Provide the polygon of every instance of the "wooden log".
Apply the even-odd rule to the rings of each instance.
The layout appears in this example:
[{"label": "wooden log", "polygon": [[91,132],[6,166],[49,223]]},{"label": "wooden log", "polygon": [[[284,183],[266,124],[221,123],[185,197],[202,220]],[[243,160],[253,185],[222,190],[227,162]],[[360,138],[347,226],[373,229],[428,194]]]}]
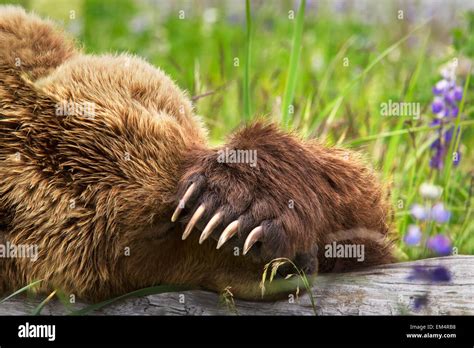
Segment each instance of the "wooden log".
[{"label": "wooden log", "polygon": [[[412,314],[445,315],[474,315],[474,256],[463,256],[459,255],[380,266],[354,273],[321,275],[316,278],[312,291],[316,304],[314,310],[308,293],[300,295],[298,299],[273,302],[252,302],[235,299],[235,307],[222,304],[218,294],[205,291],[186,291],[179,293],[168,293],[128,299],[110,305],[89,314],[98,315],[229,315],[233,314],[246,315],[316,315],[349,315],[389,315]],[[453,276],[450,282],[413,281],[407,279],[413,266],[423,266],[430,267],[445,266]],[[44,298],[29,299],[23,296],[18,296],[0,304],[0,315],[30,315]],[[71,312],[60,301],[52,300],[42,310],[42,315],[64,315]],[[418,311],[414,310],[413,303],[416,296],[427,296],[427,305]],[[73,306],[75,310],[89,306],[84,303],[77,303]]]}]

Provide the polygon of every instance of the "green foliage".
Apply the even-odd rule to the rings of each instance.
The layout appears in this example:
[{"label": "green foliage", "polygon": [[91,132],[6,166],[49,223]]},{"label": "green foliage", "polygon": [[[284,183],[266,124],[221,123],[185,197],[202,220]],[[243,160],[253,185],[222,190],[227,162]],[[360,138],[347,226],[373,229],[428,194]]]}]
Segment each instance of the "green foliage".
[{"label": "green foliage", "polygon": [[243,94],[244,116],[244,120],[247,121],[251,120],[252,114],[251,107],[250,84],[250,73],[251,61],[252,39],[252,26],[251,9],[250,0],[246,0],[246,22],[247,26],[246,30],[247,34],[246,39],[246,53],[245,68],[243,86]]},{"label": "green foliage", "polygon": [[462,53],[469,57],[474,58],[474,11],[470,11],[465,14],[466,24],[466,28],[459,27],[454,29],[453,32],[454,46],[458,52]]},{"label": "green foliage", "polygon": [[288,128],[291,123],[290,117],[293,113],[293,106],[292,104],[296,87],[299,61],[301,53],[302,39],[304,24],[304,19],[306,0],[301,0],[296,19],[293,35],[291,51],[289,63],[289,68],[283,97],[282,116],[282,123],[283,127]]},{"label": "green foliage", "polygon": [[43,281],[41,280],[36,280],[38,281],[34,281],[18,290],[11,294],[1,300],[0,299],[0,304],[1,304],[14,297],[18,295],[35,289],[35,287],[39,286],[39,284]]}]

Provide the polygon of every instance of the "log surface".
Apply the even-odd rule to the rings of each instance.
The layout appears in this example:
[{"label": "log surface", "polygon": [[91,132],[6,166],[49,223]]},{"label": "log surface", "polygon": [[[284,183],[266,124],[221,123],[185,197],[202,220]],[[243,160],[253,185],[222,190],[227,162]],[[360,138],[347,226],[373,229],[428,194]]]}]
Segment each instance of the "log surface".
[{"label": "log surface", "polygon": [[[291,299],[274,302],[252,302],[235,299],[235,307],[224,305],[217,294],[205,291],[184,291],[180,293],[168,293],[124,300],[109,305],[89,314],[96,315],[266,315],[315,315],[315,310],[317,315],[396,315],[417,314],[440,315],[474,315],[474,256],[464,256],[460,255],[400,263],[376,267],[358,272],[342,274],[321,275],[316,278],[312,290],[316,305],[314,310],[308,293],[300,295],[298,299]],[[427,281],[415,281],[407,279],[414,265],[431,267],[444,266],[450,271],[453,279],[449,282],[431,283]],[[23,296],[18,296],[0,304],[0,315],[29,315],[46,296],[30,299]],[[56,300],[52,300],[40,312],[44,315],[67,315],[72,311]],[[427,296],[428,304],[420,310],[414,310],[413,303],[416,296]],[[74,310],[86,307],[85,303],[75,303]]]}]

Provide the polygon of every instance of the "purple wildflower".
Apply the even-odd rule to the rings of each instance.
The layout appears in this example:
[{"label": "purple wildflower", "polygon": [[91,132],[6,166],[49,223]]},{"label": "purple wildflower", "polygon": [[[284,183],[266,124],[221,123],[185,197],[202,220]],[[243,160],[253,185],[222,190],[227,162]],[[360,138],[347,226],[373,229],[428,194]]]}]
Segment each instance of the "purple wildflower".
[{"label": "purple wildflower", "polygon": [[[444,266],[432,267],[420,265],[421,266],[413,266],[411,269],[411,273],[408,275],[407,280],[414,281],[419,281],[431,283],[450,282],[452,278],[450,271]],[[427,306],[429,302],[428,293],[423,293],[423,294],[414,296],[413,304],[411,304],[414,311],[418,311]]]},{"label": "purple wildflower", "polygon": [[411,212],[412,216],[418,220],[424,220],[428,218],[429,216],[429,209],[426,207],[422,206],[419,204],[414,204],[411,208]]},{"label": "purple wildflower", "polygon": [[420,227],[416,225],[409,225],[407,234],[405,236],[404,240],[407,245],[414,246],[419,245],[420,242],[422,237],[422,233]]},{"label": "purple wildflower", "polygon": [[449,143],[452,139],[454,127],[452,127],[446,131],[444,137],[445,137],[445,141]]},{"label": "purple wildflower", "polygon": [[432,111],[435,115],[436,114],[440,113],[443,109],[444,105],[442,98],[436,96],[432,104]]},{"label": "purple wildflower", "polygon": [[448,88],[448,81],[445,79],[443,79],[436,83],[436,84],[433,89],[433,93],[436,95],[442,95],[444,91]]},{"label": "purple wildflower", "polygon": [[451,214],[448,210],[446,210],[443,203],[437,203],[432,207],[430,216],[432,220],[433,220],[439,223],[445,223],[449,221]]},{"label": "purple wildflower", "polygon": [[440,267],[436,267],[432,272],[432,277],[433,281],[438,282],[447,282],[451,281],[451,274],[447,268],[442,266],[438,266]]},{"label": "purple wildflower", "polygon": [[[449,221],[451,214],[449,210],[447,210],[442,202],[439,202],[430,207],[431,206],[423,206],[419,204],[413,204],[410,210],[412,216],[416,219],[422,221],[426,220],[431,221],[435,221],[439,223],[445,223]],[[432,185],[432,188],[425,184],[425,187],[420,187],[420,192],[427,198],[429,193],[429,196],[434,198],[440,195],[442,191],[440,187]]]},{"label": "purple wildflower", "polygon": [[451,274],[447,268],[443,266],[435,267],[437,268],[422,266],[414,266],[410,274],[407,279],[417,281],[440,282],[447,282],[451,281]]},{"label": "purple wildflower", "polygon": [[455,118],[457,117],[459,112],[459,108],[456,106],[452,108],[451,111],[451,116]]},{"label": "purple wildflower", "polygon": [[420,310],[428,305],[428,295],[426,294],[422,294],[424,295],[415,296],[413,303],[413,308],[415,311],[419,311]]},{"label": "purple wildflower", "polygon": [[429,249],[433,250],[436,254],[445,256],[450,254],[452,250],[451,246],[451,242],[449,238],[443,235],[439,234],[437,235],[432,237],[428,239],[427,246]]},{"label": "purple wildflower", "polygon": [[[453,139],[452,126],[459,112],[458,103],[462,100],[463,94],[463,89],[456,84],[455,66],[451,65],[442,70],[443,79],[437,82],[433,88],[434,98],[431,107],[435,118],[430,124],[430,126],[438,126],[437,132],[439,137],[432,143],[431,148],[433,153],[430,162],[430,167],[434,169],[442,169],[448,150]],[[460,160],[459,150],[457,158],[452,162],[457,166]],[[452,134],[446,134],[450,132]]]},{"label": "purple wildflower", "polygon": [[463,96],[463,91],[461,87],[457,86],[454,89],[454,99],[457,101],[461,101]]},{"label": "purple wildflower", "polygon": [[456,159],[453,160],[453,164],[456,166],[459,165],[461,159],[461,155],[458,150]]},{"label": "purple wildflower", "polygon": [[437,139],[432,145],[432,149],[434,149],[434,153],[431,159],[430,160],[430,167],[434,169],[442,169],[444,161],[445,154],[446,152],[446,148],[444,144],[442,144],[441,140]]},{"label": "purple wildflower", "polygon": [[408,226],[408,231],[404,239],[406,244],[411,245],[419,245],[421,240],[422,233],[421,232],[421,228],[416,225],[412,225]]}]

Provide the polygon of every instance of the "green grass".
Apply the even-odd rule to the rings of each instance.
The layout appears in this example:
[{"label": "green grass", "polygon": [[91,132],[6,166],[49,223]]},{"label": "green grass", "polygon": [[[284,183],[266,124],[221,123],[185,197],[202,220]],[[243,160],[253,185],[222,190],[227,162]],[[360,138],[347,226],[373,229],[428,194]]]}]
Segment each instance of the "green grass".
[{"label": "green grass", "polygon": [[[262,297],[266,294],[267,286],[272,285],[281,291],[285,289],[285,292],[290,292],[295,293],[297,301],[301,288],[307,293],[314,313],[317,316],[317,311],[316,300],[312,291],[312,283],[315,277],[306,275],[304,271],[297,267],[297,266],[294,262],[287,258],[277,258],[266,264],[263,270],[260,285]],[[290,273],[283,279],[274,280],[279,268],[285,264],[289,264],[295,273]]]},{"label": "green grass", "polygon": [[283,96],[282,111],[282,119],[281,123],[284,128],[288,128],[292,122],[290,120],[290,116],[292,116],[294,107],[292,104],[297,83],[298,67],[302,47],[302,39],[304,24],[306,0],[301,0],[294,27],[291,51],[289,62],[288,73],[285,85],[285,88]]},{"label": "green grass", "polygon": [[[469,84],[471,76],[471,74],[469,74],[466,79],[464,86],[464,92],[459,109],[459,113],[456,119],[454,129],[458,130],[458,133],[454,137],[454,141],[451,141],[450,147],[448,153],[449,154],[454,154],[454,149],[458,149],[462,137],[461,116],[463,114],[466,98],[466,91],[468,91]],[[450,193],[450,187],[451,173],[453,166],[453,161],[449,161],[448,160],[444,169],[444,195],[446,200],[451,198]]]},{"label": "green grass", "polygon": [[246,53],[245,68],[243,86],[243,94],[244,116],[244,120],[248,122],[252,117],[251,101],[250,90],[250,73],[251,61],[252,39],[252,26],[251,9],[250,0],[246,0],[246,28],[247,32],[246,43]]},{"label": "green grass", "polygon": [[36,280],[38,281],[34,281],[27,285],[23,287],[11,294],[1,300],[0,299],[0,304],[1,304],[14,297],[20,294],[33,290],[35,286],[39,285],[42,281],[43,280]]}]

